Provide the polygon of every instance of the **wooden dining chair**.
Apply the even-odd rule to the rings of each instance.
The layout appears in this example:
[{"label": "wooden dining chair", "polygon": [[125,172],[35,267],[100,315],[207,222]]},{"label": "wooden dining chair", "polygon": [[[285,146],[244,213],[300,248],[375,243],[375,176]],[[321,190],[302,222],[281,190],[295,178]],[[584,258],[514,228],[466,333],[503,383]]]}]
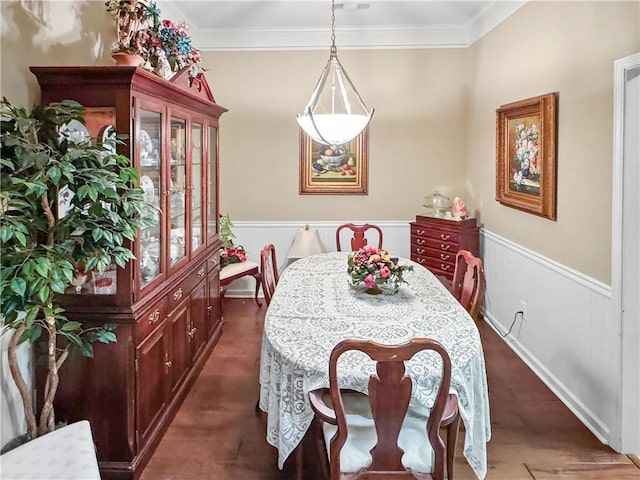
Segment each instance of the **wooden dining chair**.
[{"label": "wooden dining chair", "polygon": [[356,251],[369,243],[365,235],[368,230],[376,230],[378,237],[378,248],[381,249],[383,242],[383,234],[382,230],[379,226],[372,224],[361,224],[361,225],[350,223],[339,225],[336,231],[336,245],[337,251],[342,251],[341,244],[341,234],[342,230],[347,229],[351,231],[353,235],[350,243],[351,251]]},{"label": "wooden dining chair", "polygon": [[485,286],[485,281],[482,260],[466,250],[459,250],[456,255],[455,266],[453,280],[450,285],[450,290],[454,296],[468,312],[473,319],[477,320],[479,314],[481,309]]},{"label": "wooden dining chair", "polygon": [[[376,473],[389,479],[415,478],[412,472],[421,478],[445,480],[445,461],[449,480],[453,480],[453,463],[460,420],[457,396],[449,393],[451,378],[451,360],[443,345],[430,338],[417,338],[400,345],[386,345],[364,340],[344,340],[333,348],[329,362],[329,387],[309,392],[310,403],[321,426],[324,440],[323,457],[328,457],[330,480],[368,478],[377,478]],[[424,349],[434,351],[442,357],[442,376],[434,404],[430,411],[409,407],[413,381],[405,375],[405,362]],[[368,395],[339,388],[337,367],[339,356],[354,350],[363,352],[376,362],[376,373],[369,378]],[[447,427],[446,447],[440,435],[441,427]]]},{"label": "wooden dining chair", "polygon": [[260,264],[261,282],[266,303],[269,306],[277,284],[279,280],[279,274],[277,265],[275,248],[273,244],[268,244],[261,250],[260,259]]}]

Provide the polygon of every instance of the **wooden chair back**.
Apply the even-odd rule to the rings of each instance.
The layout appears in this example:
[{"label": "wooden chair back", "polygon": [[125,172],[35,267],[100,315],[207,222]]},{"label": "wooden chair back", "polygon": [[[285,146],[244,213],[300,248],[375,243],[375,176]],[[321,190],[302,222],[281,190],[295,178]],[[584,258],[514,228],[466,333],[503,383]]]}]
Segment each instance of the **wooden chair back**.
[{"label": "wooden chair back", "polygon": [[344,229],[352,230],[353,236],[350,243],[351,251],[355,251],[369,244],[365,235],[368,230],[375,230],[378,235],[378,248],[381,249],[383,242],[383,234],[382,230],[379,226],[372,224],[365,224],[359,225],[351,223],[339,225],[336,231],[336,245],[337,251],[342,251],[341,244],[341,231]]},{"label": "wooden chair back", "polygon": [[265,299],[268,307],[270,303],[279,279],[279,274],[277,265],[275,248],[273,244],[268,244],[261,250],[260,259],[261,282]]},{"label": "wooden chair back", "polygon": [[368,389],[371,408],[377,434],[377,443],[371,451],[372,463],[363,473],[365,478],[376,478],[375,473],[388,472],[384,478],[414,478],[410,471],[406,470],[401,461],[404,452],[398,445],[398,439],[403,422],[408,409],[412,388],[412,381],[405,373],[405,362],[422,350],[433,350],[441,356],[443,364],[442,378],[433,407],[426,422],[427,436],[435,454],[432,475],[434,480],[444,480],[445,462],[445,445],[440,435],[440,428],[448,398],[451,379],[451,360],[443,345],[435,340],[427,338],[417,338],[400,345],[383,345],[372,341],[362,340],[344,340],[334,347],[330,357],[329,371],[330,395],[337,422],[337,431],[330,443],[330,472],[332,480],[340,478],[340,452],[347,439],[347,424],[342,396],[338,383],[337,366],[339,357],[346,352],[354,350],[363,352],[376,362],[376,374],[370,377]]},{"label": "wooden chair back", "polygon": [[482,262],[480,258],[475,257],[472,253],[466,250],[459,250],[456,255],[456,260],[453,280],[452,283],[452,293],[469,313],[472,318],[476,321],[480,311],[485,288],[485,281]]}]

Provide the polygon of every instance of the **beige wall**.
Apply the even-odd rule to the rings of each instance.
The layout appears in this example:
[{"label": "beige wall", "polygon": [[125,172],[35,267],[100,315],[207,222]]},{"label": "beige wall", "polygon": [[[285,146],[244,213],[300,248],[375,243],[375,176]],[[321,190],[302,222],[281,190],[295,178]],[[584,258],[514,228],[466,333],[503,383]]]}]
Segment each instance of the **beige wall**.
[{"label": "beige wall", "polygon": [[299,132],[295,118],[306,103],[328,57],[328,52],[282,52],[204,53],[204,60],[210,69],[207,75],[217,102],[229,108],[221,122],[221,209],[230,213],[233,220],[411,220],[420,210],[425,196],[437,188],[451,195],[465,195],[465,181],[465,74],[466,50],[462,49],[338,51],[341,62],[366,102],[376,109],[370,128],[369,163],[369,196],[299,195]]},{"label": "beige wall", "polygon": [[111,44],[115,38],[113,22],[105,9],[104,1],[80,0],[72,1],[0,0],[1,26],[0,51],[1,66],[0,87],[2,94],[13,104],[28,107],[39,101],[40,95],[36,79],[27,68],[33,65],[113,65],[110,55]]},{"label": "beige wall", "polygon": [[[514,242],[609,284],[611,265],[613,84],[613,61],[640,50],[639,2],[534,2],[527,4],[469,49],[470,56],[467,71],[469,80],[467,128],[467,164],[472,202],[478,206],[481,220],[486,228]],[[559,92],[558,125],[558,216],[555,222],[500,205],[495,200],[495,109],[500,105],[550,92]]]}]

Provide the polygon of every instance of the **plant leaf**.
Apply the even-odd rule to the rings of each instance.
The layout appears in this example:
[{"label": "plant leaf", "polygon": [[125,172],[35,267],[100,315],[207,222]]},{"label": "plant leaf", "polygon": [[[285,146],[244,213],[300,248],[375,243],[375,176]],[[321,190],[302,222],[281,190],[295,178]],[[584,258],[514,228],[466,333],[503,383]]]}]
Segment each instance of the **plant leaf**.
[{"label": "plant leaf", "polygon": [[14,277],[11,282],[11,290],[21,297],[24,296],[26,289],[26,281],[22,278],[18,277]]}]

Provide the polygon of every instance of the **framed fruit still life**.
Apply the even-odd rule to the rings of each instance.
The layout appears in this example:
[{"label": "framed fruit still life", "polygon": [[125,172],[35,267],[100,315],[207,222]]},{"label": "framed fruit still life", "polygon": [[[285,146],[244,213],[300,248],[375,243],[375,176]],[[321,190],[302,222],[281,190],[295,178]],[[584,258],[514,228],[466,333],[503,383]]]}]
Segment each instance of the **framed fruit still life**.
[{"label": "framed fruit still life", "polygon": [[364,131],[351,141],[341,145],[330,145],[319,143],[300,130],[300,194],[349,195],[368,195],[368,126]]}]

